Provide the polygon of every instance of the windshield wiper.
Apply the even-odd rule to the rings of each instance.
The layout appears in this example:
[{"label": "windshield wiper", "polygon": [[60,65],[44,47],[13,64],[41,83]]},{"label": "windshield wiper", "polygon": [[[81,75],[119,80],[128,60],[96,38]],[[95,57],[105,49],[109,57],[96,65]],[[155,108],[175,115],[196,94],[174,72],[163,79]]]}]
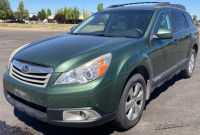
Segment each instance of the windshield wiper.
[{"label": "windshield wiper", "polygon": [[81,33],[70,33],[68,34],[79,35],[83,35],[96,36],[109,37],[116,37],[127,38],[124,36],[117,35],[113,35],[99,34],[95,34]]},{"label": "windshield wiper", "polygon": [[96,36],[109,37],[117,37],[126,38],[124,36],[116,35],[112,35],[100,34],[94,34],[92,35]]},{"label": "windshield wiper", "polygon": [[83,34],[77,33],[70,33],[69,34],[77,35],[81,35]]}]

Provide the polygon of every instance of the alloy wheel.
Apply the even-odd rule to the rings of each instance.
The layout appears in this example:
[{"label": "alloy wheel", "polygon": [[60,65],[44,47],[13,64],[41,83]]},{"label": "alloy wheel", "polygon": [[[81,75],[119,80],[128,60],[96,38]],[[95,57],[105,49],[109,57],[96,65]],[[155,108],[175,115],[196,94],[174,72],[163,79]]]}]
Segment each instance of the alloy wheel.
[{"label": "alloy wheel", "polygon": [[192,73],[194,68],[195,62],[195,54],[193,53],[190,58],[189,63],[189,72]]},{"label": "alloy wheel", "polygon": [[143,103],[143,98],[144,94],[143,92],[143,88],[141,84],[137,82],[137,83],[134,84],[129,91],[129,93],[128,93],[125,105],[125,110],[126,116],[129,121],[133,121],[138,115],[142,107]]}]

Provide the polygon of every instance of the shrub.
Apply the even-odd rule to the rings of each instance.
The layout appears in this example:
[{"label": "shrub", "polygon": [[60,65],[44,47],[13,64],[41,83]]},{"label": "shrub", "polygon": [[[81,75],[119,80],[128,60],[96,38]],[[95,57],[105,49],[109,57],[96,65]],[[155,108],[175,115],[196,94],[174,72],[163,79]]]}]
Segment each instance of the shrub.
[{"label": "shrub", "polygon": [[66,21],[66,20],[65,16],[60,14],[56,14],[54,18],[55,21],[56,19],[58,23],[65,23]]},{"label": "shrub", "polygon": [[38,21],[39,19],[37,16],[33,15],[30,19],[29,17],[29,21]]}]

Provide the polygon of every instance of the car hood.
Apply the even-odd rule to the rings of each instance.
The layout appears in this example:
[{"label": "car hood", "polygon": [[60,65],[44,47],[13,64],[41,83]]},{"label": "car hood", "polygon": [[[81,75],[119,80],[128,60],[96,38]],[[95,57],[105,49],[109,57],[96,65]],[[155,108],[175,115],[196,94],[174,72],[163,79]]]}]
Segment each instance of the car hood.
[{"label": "car hood", "polygon": [[74,57],[85,53],[102,47],[105,46],[112,44],[112,45],[116,43],[123,42],[123,43],[132,41],[137,39],[118,38],[108,37],[87,36],[85,35],[77,35],[65,34],[58,36],[49,38],[34,42],[28,45],[15,54],[14,58],[12,59],[16,59],[29,62],[47,66],[54,68],[54,71],[61,64]]}]

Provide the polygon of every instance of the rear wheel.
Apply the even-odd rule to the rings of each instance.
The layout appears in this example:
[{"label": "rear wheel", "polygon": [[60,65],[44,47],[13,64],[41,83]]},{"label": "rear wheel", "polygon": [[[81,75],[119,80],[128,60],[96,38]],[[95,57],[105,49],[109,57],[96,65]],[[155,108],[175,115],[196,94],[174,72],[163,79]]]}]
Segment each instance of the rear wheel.
[{"label": "rear wheel", "polygon": [[131,78],[130,79],[127,83],[122,94],[118,109],[117,113],[117,117],[115,121],[114,122],[115,125],[123,129],[129,129],[136,125],[140,119],[145,105],[146,99],[146,84],[144,79],[140,74],[136,74]]},{"label": "rear wheel", "polygon": [[181,76],[185,78],[190,78],[192,75],[195,67],[196,57],[196,53],[194,49],[192,49],[188,63],[187,68],[179,74],[181,75]]}]

